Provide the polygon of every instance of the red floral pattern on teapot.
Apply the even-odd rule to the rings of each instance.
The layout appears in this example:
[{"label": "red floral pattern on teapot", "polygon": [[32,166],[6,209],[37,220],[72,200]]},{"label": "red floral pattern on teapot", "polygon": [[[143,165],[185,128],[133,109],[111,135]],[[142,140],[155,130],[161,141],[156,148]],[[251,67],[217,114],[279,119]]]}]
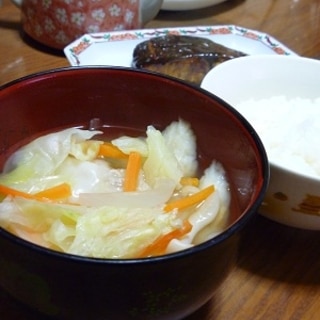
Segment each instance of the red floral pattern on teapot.
[{"label": "red floral pattern on teapot", "polygon": [[86,33],[92,33],[108,31],[134,29],[141,27],[141,23],[139,13],[139,0],[23,0],[22,5],[22,19],[24,30],[27,34],[43,43],[57,48],[61,48]]}]

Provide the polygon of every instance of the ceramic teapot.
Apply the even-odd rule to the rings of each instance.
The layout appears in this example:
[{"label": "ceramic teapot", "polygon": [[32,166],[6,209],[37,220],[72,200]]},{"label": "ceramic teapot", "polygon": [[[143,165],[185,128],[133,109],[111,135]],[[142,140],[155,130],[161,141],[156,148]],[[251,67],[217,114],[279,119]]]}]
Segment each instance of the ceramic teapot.
[{"label": "ceramic teapot", "polygon": [[138,29],[142,27],[156,16],[162,5],[163,0],[80,0],[10,0],[21,8],[22,18],[22,26],[25,33],[35,40],[45,45],[58,49],[62,49],[71,42],[86,33],[93,33],[120,30]]}]

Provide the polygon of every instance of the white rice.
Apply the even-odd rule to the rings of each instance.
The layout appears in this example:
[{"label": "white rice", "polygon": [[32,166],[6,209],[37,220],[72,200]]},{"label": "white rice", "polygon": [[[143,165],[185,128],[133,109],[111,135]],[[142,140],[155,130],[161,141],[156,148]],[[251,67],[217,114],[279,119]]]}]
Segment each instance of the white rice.
[{"label": "white rice", "polygon": [[297,98],[290,99],[283,96],[276,96],[266,99],[252,99],[239,103],[236,107],[239,112],[250,122],[257,132],[265,146],[270,162],[305,175],[316,176],[320,176],[320,144],[319,140],[320,134],[320,97],[315,99]]}]

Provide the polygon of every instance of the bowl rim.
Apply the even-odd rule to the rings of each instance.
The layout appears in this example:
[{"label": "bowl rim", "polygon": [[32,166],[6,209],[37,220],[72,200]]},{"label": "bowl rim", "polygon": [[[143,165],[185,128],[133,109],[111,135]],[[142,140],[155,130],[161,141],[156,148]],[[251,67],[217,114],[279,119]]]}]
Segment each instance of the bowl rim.
[{"label": "bowl rim", "polygon": [[175,252],[159,256],[140,258],[120,259],[88,257],[61,252],[46,248],[18,237],[1,227],[0,228],[0,237],[3,237],[12,242],[28,249],[33,250],[45,255],[60,259],[79,262],[88,264],[125,265],[150,264],[157,263],[169,260],[178,259],[205,251],[208,248],[223,242],[234,235],[236,231],[240,231],[252,217],[258,213],[258,209],[262,202],[266,193],[270,177],[270,167],[266,151],[260,137],[250,123],[233,107],[219,97],[201,87],[170,76],[154,72],[148,70],[136,69],[131,67],[113,66],[67,66],[33,73],[6,83],[0,87],[0,95],[2,90],[10,88],[17,85],[23,85],[26,81],[35,80],[52,75],[63,73],[90,71],[114,71],[144,74],[157,78],[161,78],[168,82],[173,82],[189,88],[196,91],[201,94],[215,100],[225,109],[237,119],[245,129],[254,142],[261,160],[260,167],[262,180],[261,178],[260,190],[257,195],[250,208],[247,207],[238,218],[221,233],[206,241],[190,248]]},{"label": "bowl rim", "polygon": [[251,63],[250,61],[260,62],[258,63],[277,61],[285,61],[289,63],[306,63],[316,65],[320,65],[320,60],[315,58],[303,56],[295,55],[283,55],[271,54],[273,55],[267,54],[260,54],[258,55],[249,55],[228,60],[211,69],[205,76],[200,85],[202,89],[203,88],[208,88],[207,91],[211,90],[207,86],[208,79],[211,79],[212,75],[218,70],[218,71],[222,70],[226,68],[232,68],[229,66],[238,65],[244,63]]},{"label": "bowl rim", "polygon": [[288,175],[291,175],[296,177],[299,179],[304,179],[314,183],[319,183],[320,181],[320,175],[314,176],[310,175],[312,174],[305,173],[298,171],[293,170],[295,169],[287,168],[281,164],[279,164],[271,160],[269,160],[270,166],[270,170],[272,170],[274,168]]}]

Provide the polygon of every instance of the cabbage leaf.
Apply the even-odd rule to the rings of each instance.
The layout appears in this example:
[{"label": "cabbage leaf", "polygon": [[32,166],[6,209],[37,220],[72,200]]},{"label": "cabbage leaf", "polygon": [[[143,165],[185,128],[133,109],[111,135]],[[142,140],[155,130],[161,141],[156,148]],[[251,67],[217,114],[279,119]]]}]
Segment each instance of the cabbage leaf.
[{"label": "cabbage leaf", "polygon": [[49,180],[55,180],[53,173],[61,164],[65,160],[69,154],[77,155],[84,158],[86,154],[91,154],[91,157],[96,156],[97,150],[96,144],[85,148],[77,147],[78,144],[83,142],[101,132],[97,131],[82,130],[77,128],[70,128],[39,137],[15,152],[6,162],[3,172],[0,176],[0,183],[25,192],[31,193],[40,191],[55,183]]},{"label": "cabbage leaf", "polygon": [[179,121],[173,122],[166,127],[162,133],[168,149],[172,151],[179,164],[184,176],[188,177],[192,177],[196,175],[198,165],[197,161],[197,157],[196,138],[193,132],[188,123],[180,119]]},{"label": "cabbage leaf", "polygon": [[151,186],[154,186],[158,178],[166,178],[170,179],[174,181],[176,185],[179,185],[181,177],[184,175],[179,164],[176,158],[173,153],[169,148],[166,143],[161,132],[152,126],[148,126],[147,131],[147,136],[146,140],[148,148],[148,156],[143,166],[144,171],[146,180]]}]

